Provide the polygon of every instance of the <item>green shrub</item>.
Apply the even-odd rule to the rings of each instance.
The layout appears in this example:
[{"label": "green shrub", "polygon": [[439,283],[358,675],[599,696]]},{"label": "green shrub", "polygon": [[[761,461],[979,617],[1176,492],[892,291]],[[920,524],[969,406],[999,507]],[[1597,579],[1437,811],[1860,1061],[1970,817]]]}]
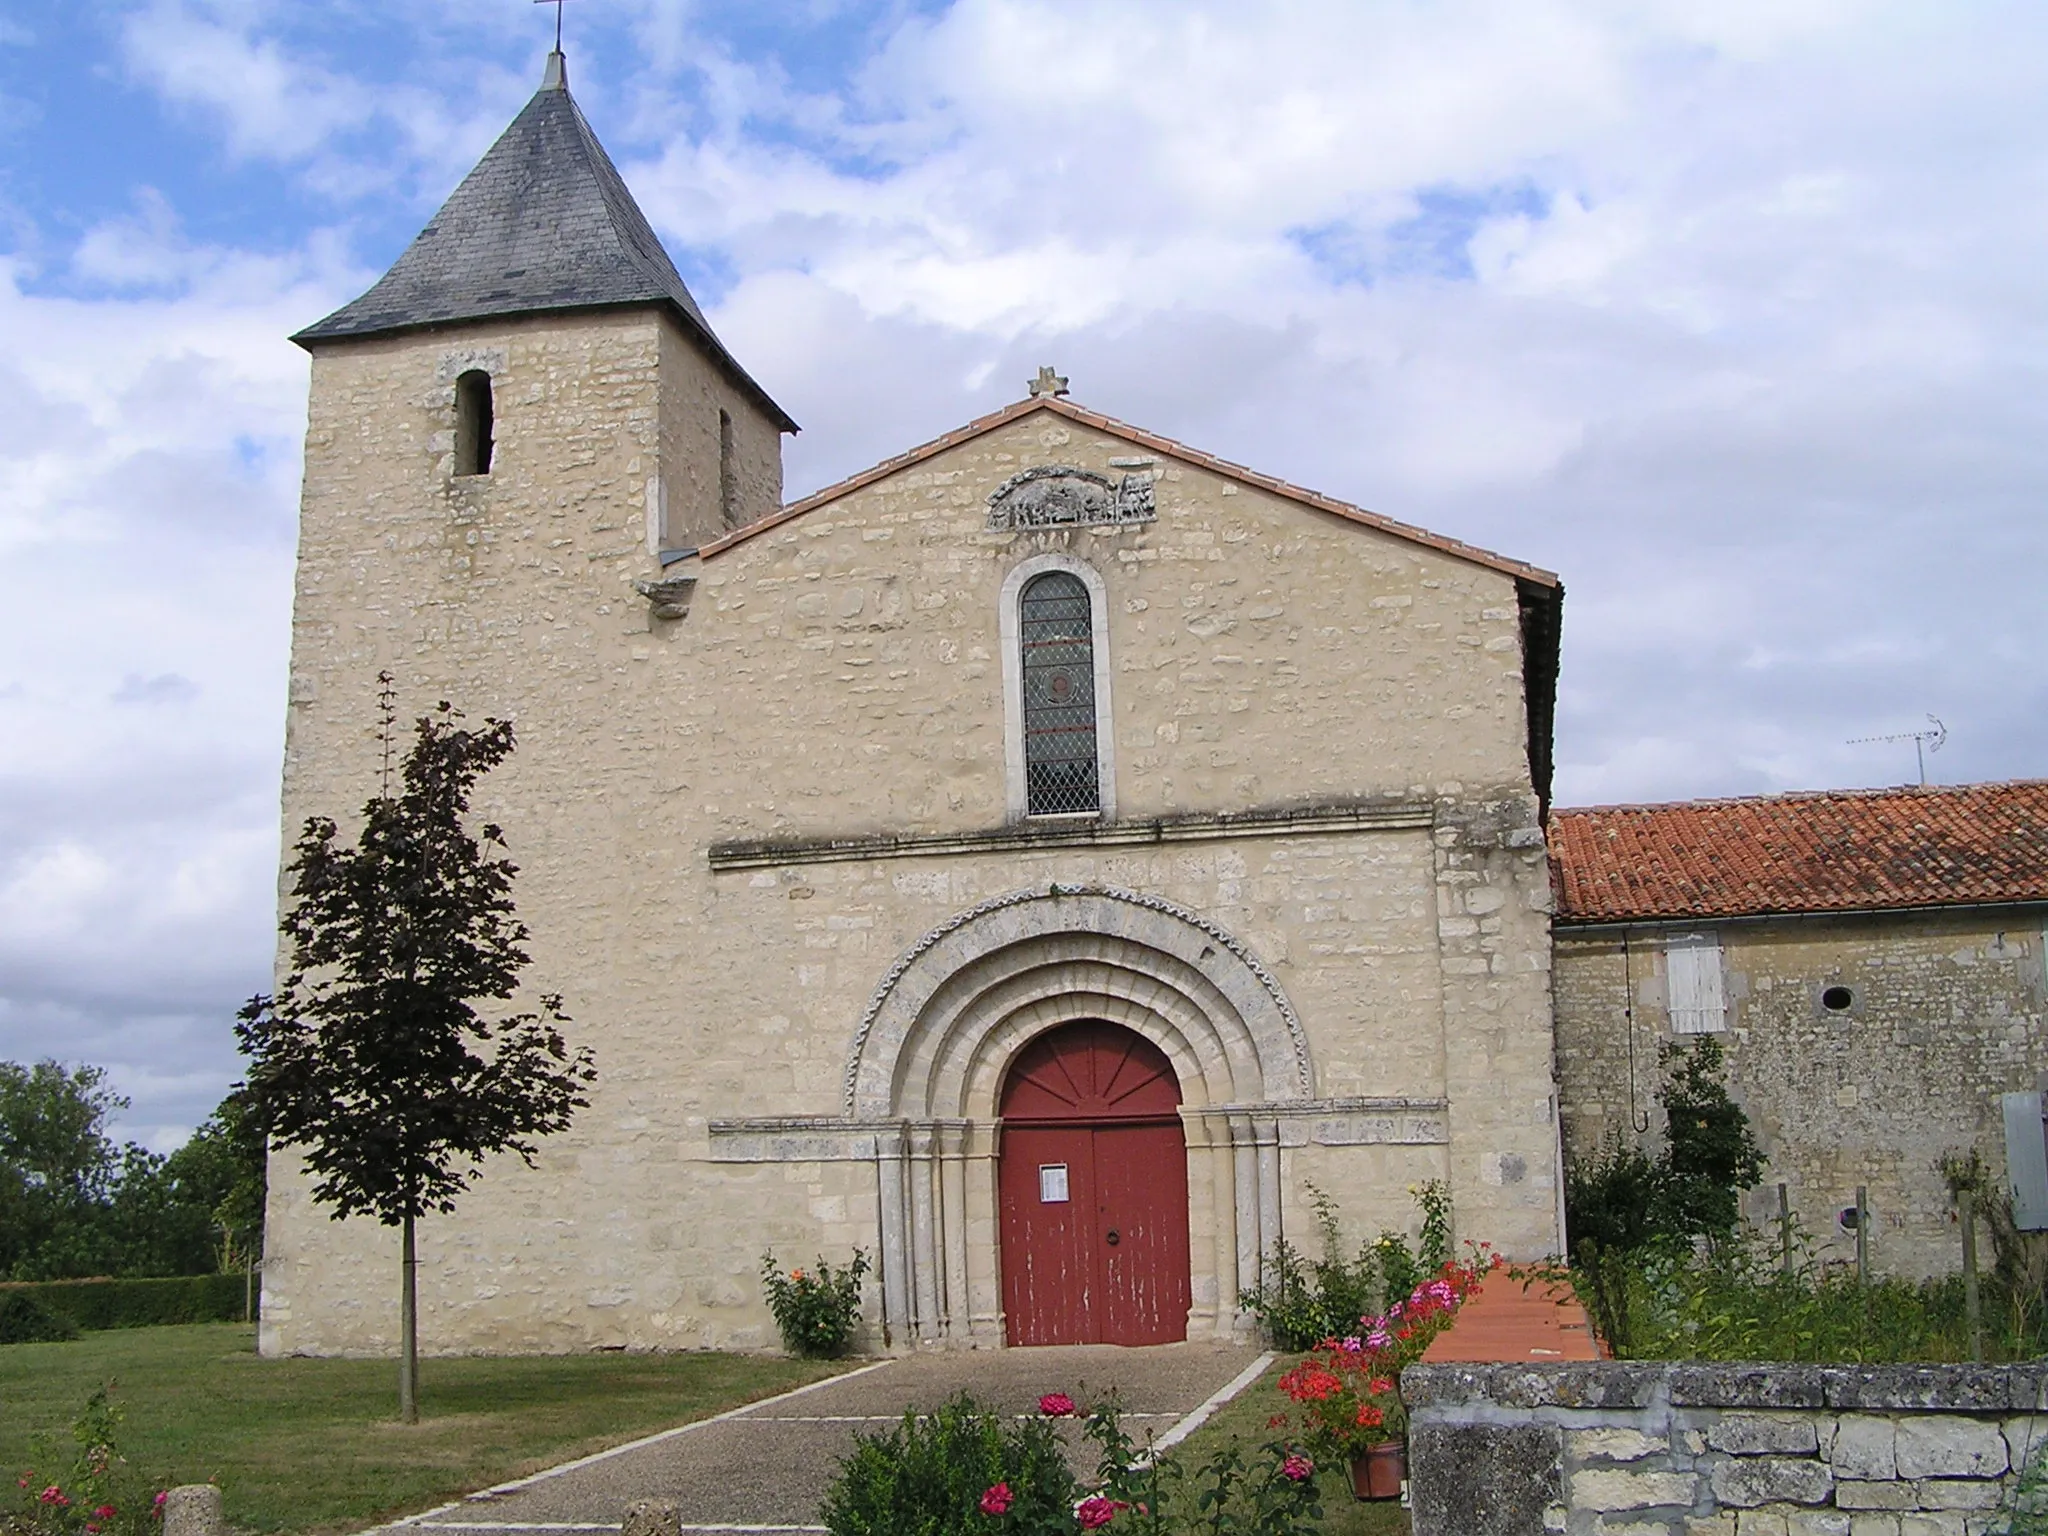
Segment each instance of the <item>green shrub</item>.
[{"label": "green shrub", "polygon": [[928,1416],[906,1415],[898,1427],[880,1435],[857,1434],[822,1507],[821,1518],[830,1536],[949,1536],[972,1531],[1011,1536],[1070,1536],[1080,1530],[1105,1529],[1128,1536],[1166,1536],[1186,1532],[1251,1536],[1284,1536],[1314,1527],[1321,1517],[1312,1462],[1295,1447],[1276,1440],[1252,1457],[1233,1444],[1192,1468],[1169,1453],[1154,1456],[1130,1440],[1114,1400],[1089,1411],[1082,1428],[1098,1452],[1095,1479],[1085,1487],[1071,1470],[1054,1422],[1075,1412],[1072,1399],[1055,1392],[1041,1399],[1039,1416],[1016,1420],[985,1411],[963,1394]]},{"label": "green shrub", "polygon": [[2048,1536],[2048,1446],[2025,1458],[2015,1484],[2008,1489],[1998,1522],[1989,1528],[1989,1536]]},{"label": "green shrub", "polygon": [[1666,1044],[1660,1053],[1667,1077],[1657,1096],[1666,1116],[1666,1142],[1654,1158],[1614,1133],[1592,1157],[1573,1161],[1566,1173],[1567,1227],[1574,1250],[1589,1241],[1610,1254],[1668,1241],[1722,1243],[1734,1238],[1740,1225],[1740,1196],[1760,1182],[1765,1161],[1745,1114],[1728,1093],[1723,1078],[1724,1055],[1719,1039],[1704,1035],[1690,1049]]},{"label": "green shrub", "polygon": [[898,1427],[879,1434],[857,1434],[853,1452],[843,1459],[820,1516],[831,1536],[951,1536],[960,1531],[994,1527],[997,1522],[982,1513],[982,1499],[998,1485],[1006,1485],[1009,1496],[1001,1529],[1023,1532],[1071,1531],[1076,1485],[1050,1418],[1038,1417],[1017,1422],[983,1411],[965,1393],[926,1416],[907,1414]]},{"label": "green shrub", "polygon": [[[1614,1353],[1621,1358],[1744,1360],[1862,1363],[1962,1361],[1971,1357],[1963,1282],[1958,1274],[1920,1282],[1889,1278],[1858,1282],[1853,1269],[1818,1265],[1797,1253],[1788,1272],[1773,1241],[1753,1238],[1696,1254],[1688,1245],[1668,1241],[1627,1253],[1583,1244],[1572,1268],[1576,1289]],[[2031,1359],[2048,1350],[2040,1307],[2021,1305],[1996,1283],[1985,1288],[1982,1314],[1988,1354],[1995,1359]]]},{"label": "green shrub", "polygon": [[864,1251],[856,1249],[851,1264],[837,1270],[820,1256],[811,1270],[794,1269],[784,1274],[771,1252],[762,1256],[763,1288],[786,1348],[796,1355],[813,1358],[837,1358],[849,1350],[859,1315],[861,1282],[870,1267]]},{"label": "green shrub", "polygon": [[155,1325],[243,1320],[249,1284],[242,1274],[140,1279],[104,1279],[0,1284],[0,1296],[25,1296],[84,1331]]},{"label": "green shrub", "polygon": [[78,1330],[69,1320],[50,1311],[32,1295],[20,1290],[0,1292],[0,1345],[39,1342],[63,1341],[75,1338]]},{"label": "green shrub", "polygon": [[1451,1253],[1451,1208],[1447,1184],[1433,1179],[1411,1191],[1422,1216],[1420,1244],[1413,1248],[1401,1234],[1388,1230],[1348,1258],[1344,1253],[1336,1203],[1312,1182],[1306,1186],[1321,1238],[1322,1257],[1311,1260],[1284,1238],[1274,1243],[1260,1285],[1241,1292],[1238,1306],[1257,1317],[1274,1346],[1289,1351],[1309,1350],[1325,1339],[1358,1333],[1361,1319],[1410,1294],[1416,1285],[1435,1274]]}]

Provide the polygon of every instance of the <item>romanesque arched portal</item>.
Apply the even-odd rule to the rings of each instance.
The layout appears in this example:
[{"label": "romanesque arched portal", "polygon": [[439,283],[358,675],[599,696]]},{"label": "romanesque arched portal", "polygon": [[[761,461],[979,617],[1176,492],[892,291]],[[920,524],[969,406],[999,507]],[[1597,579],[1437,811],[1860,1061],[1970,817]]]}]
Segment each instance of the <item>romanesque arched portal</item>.
[{"label": "romanesque arched portal", "polygon": [[1279,1141],[1274,1111],[1313,1099],[1313,1069],[1302,1025],[1275,979],[1242,942],[1213,923],[1162,899],[1108,887],[1015,892],[970,909],[921,938],[884,977],[855,1033],[845,1075],[846,1112],[852,1121],[875,1126],[885,1307],[894,1333],[917,1340],[999,1343],[1004,1336],[995,1172],[1001,1085],[1019,1052],[1049,1029],[1091,1019],[1130,1031],[1164,1054],[1177,1081],[1185,1135],[1191,1275],[1190,1337],[1231,1331],[1239,1287],[1255,1281],[1260,1256],[1279,1235]]}]

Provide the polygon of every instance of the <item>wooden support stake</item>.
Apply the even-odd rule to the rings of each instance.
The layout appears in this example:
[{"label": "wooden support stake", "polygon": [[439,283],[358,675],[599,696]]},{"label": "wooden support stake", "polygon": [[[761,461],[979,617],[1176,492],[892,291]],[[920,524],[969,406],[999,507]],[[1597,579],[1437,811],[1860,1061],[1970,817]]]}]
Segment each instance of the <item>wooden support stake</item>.
[{"label": "wooden support stake", "polygon": [[1856,1186],[1856,1271],[1859,1285],[1868,1283],[1868,1223],[1867,1186]]},{"label": "wooden support stake", "polygon": [[1778,1204],[1778,1219],[1780,1227],[1782,1258],[1782,1267],[1787,1276],[1793,1272],[1793,1229],[1787,1183],[1780,1181],[1777,1186]]},{"label": "wooden support stake", "polygon": [[1966,1188],[1957,1192],[1962,1235],[1966,1309],[1972,1361],[1981,1363],[1984,1358],[1982,1322],[1973,1191]]}]

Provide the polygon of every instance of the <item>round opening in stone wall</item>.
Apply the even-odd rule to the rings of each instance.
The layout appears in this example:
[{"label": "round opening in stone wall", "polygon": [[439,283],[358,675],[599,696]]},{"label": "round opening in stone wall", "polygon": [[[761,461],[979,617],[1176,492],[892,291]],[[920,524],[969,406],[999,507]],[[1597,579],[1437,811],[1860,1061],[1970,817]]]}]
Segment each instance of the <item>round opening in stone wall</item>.
[{"label": "round opening in stone wall", "polygon": [[1854,996],[1850,988],[1844,986],[1837,985],[1826,988],[1821,995],[1821,1002],[1828,1011],[1841,1012],[1849,1010],[1854,1002]]}]

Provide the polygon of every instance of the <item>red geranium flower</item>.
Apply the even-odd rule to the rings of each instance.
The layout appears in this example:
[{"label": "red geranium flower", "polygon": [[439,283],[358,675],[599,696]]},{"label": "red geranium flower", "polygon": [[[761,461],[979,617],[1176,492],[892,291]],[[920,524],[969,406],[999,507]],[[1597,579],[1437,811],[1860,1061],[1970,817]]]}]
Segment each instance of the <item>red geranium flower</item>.
[{"label": "red geranium flower", "polygon": [[1360,1406],[1356,1420],[1359,1426],[1370,1428],[1378,1427],[1383,1423],[1384,1417],[1382,1410],[1372,1403]]},{"label": "red geranium flower", "polygon": [[983,1493],[979,1506],[982,1513],[992,1516],[1000,1516],[1006,1513],[1012,1503],[1013,1495],[1007,1482],[998,1482]]},{"label": "red geranium flower", "polygon": [[117,1512],[115,1506],[109,1503],[101,1505],[92,1511],[94,1518],[103,1520],[113,1517]]},{"label": "red geranium flower", "polygon": [[1039,1411],[1046,1416],[1059,1417],[1071,1415],[1075,1412],[1076,1405],[1071,1397],[1061,1392],[1054,1392],[1043,1395],[1039,1401]]}]

